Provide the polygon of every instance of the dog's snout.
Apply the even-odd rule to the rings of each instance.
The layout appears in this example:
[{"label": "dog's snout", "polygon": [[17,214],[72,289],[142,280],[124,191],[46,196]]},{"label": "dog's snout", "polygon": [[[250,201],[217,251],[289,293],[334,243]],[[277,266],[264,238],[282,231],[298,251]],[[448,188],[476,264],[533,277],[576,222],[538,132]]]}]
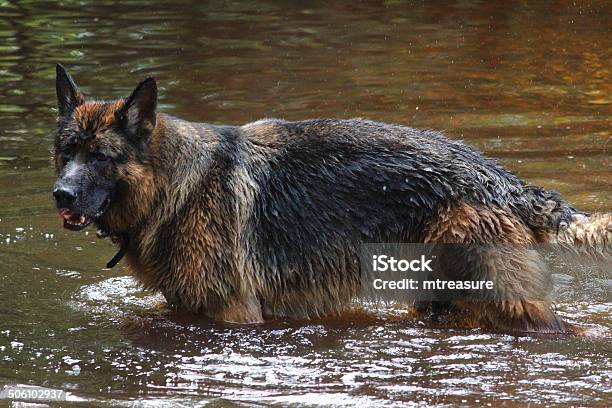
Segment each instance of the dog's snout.
[{"label": "dog's snout", "polygon": [[56,186],[53,191],[53,195],[59,207],[69,207],[76,199],[76,193],[72,188],[64,186]]}]

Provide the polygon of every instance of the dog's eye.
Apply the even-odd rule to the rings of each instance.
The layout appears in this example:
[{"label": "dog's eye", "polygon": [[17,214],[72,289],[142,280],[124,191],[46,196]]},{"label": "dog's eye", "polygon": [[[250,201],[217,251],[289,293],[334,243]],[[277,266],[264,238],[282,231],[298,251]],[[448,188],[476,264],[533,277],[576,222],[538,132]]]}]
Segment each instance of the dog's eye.
[{"label": "dog's eye", "polygon": [[101,152],[95,152],[94,155],[96,159],[96,160],[101,161],[105,161],[109,159],[109,157],[103,153]]}]

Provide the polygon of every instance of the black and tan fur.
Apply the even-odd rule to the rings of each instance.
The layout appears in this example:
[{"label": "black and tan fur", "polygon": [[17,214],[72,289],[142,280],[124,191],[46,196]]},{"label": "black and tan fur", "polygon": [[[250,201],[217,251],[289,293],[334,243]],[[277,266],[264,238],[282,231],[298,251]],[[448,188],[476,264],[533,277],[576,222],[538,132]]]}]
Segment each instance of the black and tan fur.
[{"label": "black and tan fur", "polygon": [[[322,119],[293,122],[269,118],[242,126],[222,126],[189,122],[156,112],[157,91],[153,79],[144,80],[129,98],[111,102],[85,101],[67,73],[58,66],[59,117],[54,149],[58,184],[63,176],[62,153],[69,142],[73,151],[84,151],[81,167],[89,174],[103,172],[113,186],[105,190],[110,204],[95,221],[100,230],[127,245],[127,262],[134,276],[148,289],[160,291],[172,306],[225,321],[251,323],[277,318],[309,318],[340,312],[360,291],[358,252],[362,242],[415,242],[521,244],[562,241],[573,242],[572,226],[587,219],[555,193],[525,183],[489,159],[461,142],[449,140],[440,133],[359,119],[343,120]],[[529,299],[517,295],[516,300],[505,302],[485,302],[455,305],[473,313],[478,324],[505,330],[561,332],[569,329],[551,310],[549,300]],[[597,220],[598,236],[609,234],[610,216],[602,215]],[[104,149],[104,162],[86,158]],[[529,285],[529,269],[520,277]],[[77,207],[76,212],[94,211]],[[89,166],[107,166],[102,170]]]}]

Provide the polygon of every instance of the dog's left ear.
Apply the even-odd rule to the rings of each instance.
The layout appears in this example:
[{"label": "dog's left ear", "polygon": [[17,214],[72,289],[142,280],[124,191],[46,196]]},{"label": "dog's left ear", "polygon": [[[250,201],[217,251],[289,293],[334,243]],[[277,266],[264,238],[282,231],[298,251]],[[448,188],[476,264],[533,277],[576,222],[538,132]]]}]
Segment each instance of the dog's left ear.
[{"label": "dog's left ear", "polygon": [[139,139],[146,140],[155,127],[156,123],[157,89],[155,78],[147,78],[138,84],[132,93],[126,100],[122,108],[117,113],[117,119],[121,125],[130,135]]},{"label": "dog's left ear", "polygon": [[56,66],[56,90],[58,105],[58,113],[60,117],[70,117],[75,109],[84,102],[84,99],[76,84],[70,75],[62,65],[58,63]]}]

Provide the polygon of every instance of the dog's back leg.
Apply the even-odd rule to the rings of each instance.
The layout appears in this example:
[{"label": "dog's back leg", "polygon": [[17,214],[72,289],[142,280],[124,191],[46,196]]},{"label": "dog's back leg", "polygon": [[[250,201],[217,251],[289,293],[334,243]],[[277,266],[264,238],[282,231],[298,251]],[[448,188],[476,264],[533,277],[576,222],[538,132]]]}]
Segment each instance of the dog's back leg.
[{"label": "dog's back leg", "polygon": [[518,332],[573,332],[571,326],[565,323],[553,312],[550,297],[552,286],[546,265],[542,262],[541,255],[530,246],[536,242],[533,232],[516,217],[504,209],[463,205],[446,212],[430,226],[426,242],[438,244],[442,252],[440,268],[447,279],[477,281],[484,280],[493,282],[493,289],[467,293],[456,292],[452,294],[453,304],[463,310],[470,312],[478,324],[495,330]]}]

